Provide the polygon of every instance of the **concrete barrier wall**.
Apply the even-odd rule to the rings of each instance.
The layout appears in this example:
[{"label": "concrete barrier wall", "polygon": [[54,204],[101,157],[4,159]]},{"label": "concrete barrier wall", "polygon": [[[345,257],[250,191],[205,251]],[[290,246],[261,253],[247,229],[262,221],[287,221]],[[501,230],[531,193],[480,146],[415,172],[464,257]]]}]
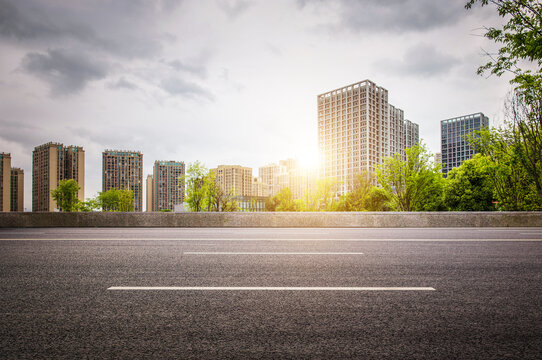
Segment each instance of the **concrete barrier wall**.
[{"label": "concrete barrier wall", "polygon": [[432,227],[542,227],[542,212],[383,212],[261,212],[239,213],[132,213],[106,212],[74,213],[9,213],[0,213],[0,228],[66,227],[328,227],[367,228],[371,227],[382,228],[407,227],[413,228]]}]

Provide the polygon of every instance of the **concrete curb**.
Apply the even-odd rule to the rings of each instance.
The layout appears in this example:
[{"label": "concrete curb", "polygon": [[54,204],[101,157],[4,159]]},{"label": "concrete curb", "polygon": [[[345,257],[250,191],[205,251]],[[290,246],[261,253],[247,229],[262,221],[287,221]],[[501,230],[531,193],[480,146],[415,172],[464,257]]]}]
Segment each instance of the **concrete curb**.
[{"label": "concrete curb", "polygon": [[66,213],[22,213],[9,212],[0,214],[0,228],[75,227],[254,227],[285,228],[289,227],[356,228],[399,228],[450,227],[542,227],[542,212],[258,212],[236,213],[215,213],[211,212],[197,213],[146,213],[132,212],[128,213],[112,212]]}]

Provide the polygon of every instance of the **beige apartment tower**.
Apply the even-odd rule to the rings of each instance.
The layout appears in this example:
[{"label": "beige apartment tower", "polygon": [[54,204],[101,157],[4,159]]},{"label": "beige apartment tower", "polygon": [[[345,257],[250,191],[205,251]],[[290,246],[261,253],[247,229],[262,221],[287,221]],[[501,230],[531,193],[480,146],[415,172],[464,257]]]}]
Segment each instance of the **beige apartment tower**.
[{"label": "beige apartment tower", "polygon": [[143,154],[136,151],[112,150],[105,150],[102,155],[102,191],[104,192],[114,188],[117,189],[128,189],[133,191],[134,201],[134,211],[142,212],[143,194]]},{"label": "beige apartment tower", "polygon": [[149,174],[148,176],[147,174],[146,185],[146,212],[150,212],[154,211],[153,209],[153,205],[152,201],[153,197],[153,176]]},{"label": "beige apartment tower", "polygon": [[405,123],[403,111],[389,104],[388,99],[388,91],[369,80],[365,80],[317,96],[319,146],[322,176],[336,178],[341,184],[340,192],[344,194],[352,188],[355,175],[364,171],[373,172],[378,164],[382,163],[383,159],[396,153],[404,153],[407,141],[411,142],[417,133],[417,125],[410,122]]},{"label": "beige apartment tower", "polygon": [[10,153],[0,153],[0,212],[6,212],[10,211],[11,184],[11,157]]},{"label": "beige apartment tower", "polygon": [[184,184],[185,166],[184,162],[172,161],[155,161],[153,168],[152,183],[152,211],[174,210],[175,205],[181,205],[184,201]]},{"label": "beige apartment tower", "polygon": [[45,211],[53,211],[57,206],[51,195],[51,191],[57,188],[61,180],[74,179],[80,187],[77,196],[79,200],[84,201],[85,175],[85,153],[82,147],[74,146],[68,146],[58,143],[49,142],[34,148],[33,155],[32,180],[32,211],[36,212]]},{"label": "beige apartment tower", "polygon": [[11,168],[11,203],[10,208],[12,212],[24,212],[24,171],[19,168]]},{"label": "beige apartment tower", "polygon": [[252,196],[252,184],[253,180],[252,173],[252,168],[244,167],[237,165],[220,165],[216,168],[210,170],[216,174],[216,182],[224,192],[229,193],[235,196]]}]

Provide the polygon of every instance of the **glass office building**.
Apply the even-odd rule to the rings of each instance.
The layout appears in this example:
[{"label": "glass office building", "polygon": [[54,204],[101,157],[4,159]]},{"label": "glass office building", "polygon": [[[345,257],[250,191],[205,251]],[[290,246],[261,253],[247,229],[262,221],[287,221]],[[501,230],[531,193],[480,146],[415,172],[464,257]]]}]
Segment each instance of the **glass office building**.
[{"label": "glass office building", "polygon": [[462,162],[473,157],[475,153],[474,148],[469,145],[466,136],[474,131],[489,126],[489,118],[482,113],[473,114],[447,119],[441,121],[441,149],[442,171],[445,176],[452,168],[460,166]]}]

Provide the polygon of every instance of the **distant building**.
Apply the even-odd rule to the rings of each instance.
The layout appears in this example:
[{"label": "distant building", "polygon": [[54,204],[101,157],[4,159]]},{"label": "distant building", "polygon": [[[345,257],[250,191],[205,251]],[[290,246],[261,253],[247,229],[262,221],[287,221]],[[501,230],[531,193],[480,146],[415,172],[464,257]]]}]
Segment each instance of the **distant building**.
[{"label": "distant building", "polygon": [[268,181],[270,186],[269,196],[274,196],[276,195],[285,188],[289,188],[294,199],[301,199],[308,193],[312,192],[316,187],[316,183],[319,177],[319,174],[317,170],[309,170],[299,166],[298,161],[294,159],[289,159],[285,160],[280,160],[278,165],[276,164],[270,164],[259,168],[260,181],[264,182]]},{"label": "distant building", "polygon": [[0,212],[6,212],[10,211],[11,182],[11,157],[10,153],[0,153]]},{"label": "distant building", "polygon": [[134,211],[142,212],[143,192],[143,154],[137,151],[111,150],[105,150],[102,155],[102,191],[104,192],[114,188],[119,189],[128,189],[133,191],[134,201]]},{"label": "distant building", "polygon": [[263,182],[258,178],[254,177],[253,179],[252,188],[252,196],[264,197],[268,197],[270,192],[270,185],[267,184]]},{"label": "distant building", "polygon": [[352,189],[354,183],[355,175],[364,171],[373,172],[378,164],[382,163],[385,157],[398,153],[404,155],[404,149],[418,143],[419,131],[418,125],[404,118],[403,111],[388,103],[388,91],[369,80],[366,80],[330,91],[317,96],[318,127],[318,135],[319,147],[323,178],[334,177],[342,184],[339,192],[344,194]]},{"label": "distant building", "polygon": [[85,175],[85,153],[82,147],[70,145],[66,146],[60,143],[49,142],[45,144],[35,147],[33,151],[32,178],[32,211],[53,211],[57,206],[56,202],[52,199],[51,191],[57,188],[61,180],[74,179],[80,187],[77,196],[80,201],[84,201]]},{"label": "distant building", "polygon": [[245,212],[254,212],[259,211],[257,212],[265,211],[265,204],[268,198],[264,196],[236,196],[232,198],[236,201],[238,207],[238,211]]},{"label": "distant building", "polygon": [[147,177],[146,182],[146,211],[149,212],[155,211],[153,209],[153,201],[152,203],[153,197],[153,176],[149,174]]},{"label": "distant building", "polygon": [[274,187],[274,176],[280,172],[280,166],[276,164],[272,163],[258,168],[258,177],[261,182],[269,186],[268,192],[269,196],[274,196],[277,192]]},{"label": "distant building", "polygon": [[19,168],[11,168],[11,194],[10,199],[11,201],[10,210],[14,212],[24,212],[24,171]]},{"label": "distant building", "polygon": [[434,154],[434,163],[437,164],[442,164],[442,154],[439,152],[438,152]]},{"label": "distant building", "polygon": [[172,161],[155,161],[153,169],[152,184],[152,211],[170,210],[174,211],[175,205],[183,204],[184,200],[184,184],[185,166],[184,162]]},{"label": "distant building", "polygon": [[405,148],[409,148],[419,143],[419,125],[410,121],[411,120],[404,120],[405,138],[405,142],[404,147],[401,151],[405,152],[404,151]]},{"label": "distant building", "polygon": [[253,180],[252,173],[252,168],[247,167],[243,167],[239,165],[220,165],[210,171],[216,174],[216,182],[225,193],[231,194],[234,196],[252,196],[252,184]]},{"label": "distant building", "polygon": [[466,138],[467,135],[473,133],[473,131],[482,129],[489,126],[489,118],[482,113],[476,113],[468,115],[462,116],[444,120],[441,121],[441,140],[442,172],[445,176],[452,168],[460,166],[464,161],[473,157],[475,153],[474,147],[470,146]]}]

